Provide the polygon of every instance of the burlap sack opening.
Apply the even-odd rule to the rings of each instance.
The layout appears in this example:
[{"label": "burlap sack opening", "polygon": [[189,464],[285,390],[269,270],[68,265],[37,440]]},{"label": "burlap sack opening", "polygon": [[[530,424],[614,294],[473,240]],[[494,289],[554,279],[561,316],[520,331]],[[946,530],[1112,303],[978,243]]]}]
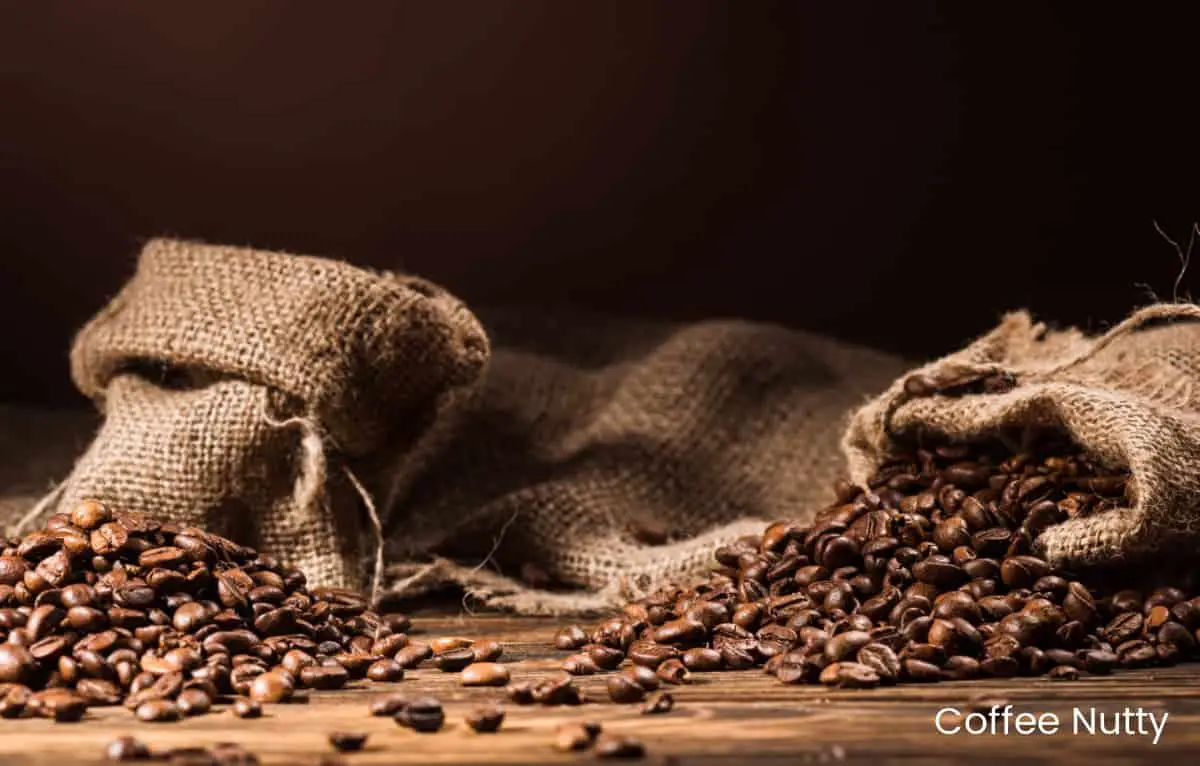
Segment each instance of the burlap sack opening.
[{"label": "burlap sack opening", "polygon": [[[1127,507],[1070,519],[1046,531],[1038,540],[1041,553],[1056,564],[1083,567],[1145,560],[1152,556],[1194,553],[1200,531],[1200,346],[1200,307],[1189,304],[1160,304],[1141,309],[1101,337],[1087,337],[1076,330],[1052,332],[1022,312],[1008,315],[998,327],[962,350],[897,379],[887,391],[854,414],[843,441],[853,481],[864,483],[880,464],[905,446],[927,438],[966,442],[998,438],[1020,439],[1045,429],[1067,436],[1107,466],[1130,471]],[[920,396],[928,386],[989,377],[1006,383],[992,393]]]},{"label": "burlap sack opening", "polygon": [[105,415],[105,421],[46,512],[89,498],[185,524],[201,525],[303,568],[315,583],[362,587],[367,554],[380,539],[357,496],[379,498],[382,515],[436,451],[484,368],[489,349],[482,327],[457,300],[426,281],[358,269],[335,261],[183,241],[153,240],[144,247],[134,279],[78,335],[71,354],[72,379]]}]

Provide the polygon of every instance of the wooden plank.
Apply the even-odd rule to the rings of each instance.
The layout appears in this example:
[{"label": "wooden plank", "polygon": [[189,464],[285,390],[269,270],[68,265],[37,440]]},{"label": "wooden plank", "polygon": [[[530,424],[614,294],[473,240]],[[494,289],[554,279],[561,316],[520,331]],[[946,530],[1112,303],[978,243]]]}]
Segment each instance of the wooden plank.
[{"label": "wooden plank", "polygon": [[[341,758],[352,764],[430,763],[434,764],[572,762],[588,756],[556,753],[549,747],[556,725],[573,720],[601,720],[606,730],[636,735],[648,746],[648,763],[711,764],[752,759],[760,763],[845,762],[869,763],[897,759],[913,763],[966,759],[983,762],[1140,762],[1148,758],[1181,760],[1200,750],[1200,666],[1182,666],[1067,682],[1027,679],[895,687],[869,691],[839,691],[816,687],[784,686],[759,671],[699,675],[695,684],[672,688],[678,704],[670,714],[643,717],[633,708],[606,702],[602,676],[579,679],[593,703],[577,708],[506,707],[509,717],[500,734],[478,736],[461,722],[473,705],[502,698],[502,690],[462,688],[455,675],[428,669],[413,671],[399,684],[358,683],[343,691],[310,695],[307,704],[270,706],[265,717],[256,721],[237,720],[222,706],[216,713],[175,724],[142,724],[123,708],[97,708],[81,723],[71,725],[39,720],[0,721],[0,764],[99,763],[106,743],[119,734],[133,734],[156,749],[235,741],[257,753],[265,764],[316,764],[331,751],[325,736],[336,729],[369,732],[368,749]],[[554,669],[564,654],[549,645],[555,621],[486,615],[475,617],[417,617],[423,635],[462,635],[503,640],[514,678],[536,677]],[[1056,713],[1065,725],[1055,736],[945,736],[935,731],[934,714],[947,705],[965,709],[971,696],[986,692],[1006,697],[1019,712]],[[441,734],[418,734],[366,714],[370,698],[383,691],[430,692],[446,705],[448,726]],[[1169,713],[1164,734],[1156,746],[1145,736],[1088,736],[1069,732],[1073,708],[1094,708],[1109,713],[1140,707],[1156,714]]]}]

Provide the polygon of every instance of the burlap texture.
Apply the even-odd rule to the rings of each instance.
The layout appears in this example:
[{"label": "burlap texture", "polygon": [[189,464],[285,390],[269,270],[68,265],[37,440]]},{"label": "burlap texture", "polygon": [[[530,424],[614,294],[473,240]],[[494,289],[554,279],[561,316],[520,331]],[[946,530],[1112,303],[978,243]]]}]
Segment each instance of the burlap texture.
[{"label": "burlap texture", "polygon": [[[361,561],[371,547],[362,508],[371,498],[385,529],[390,589],[409,595],[452,582],[487,604],[533,613],[577,612],[605,608],[666,579],[696,577],[712,567],[712,550],[777,518],[806,516],[832,499],[831,482],[845,470],[838,446],[845,413],[879,391],[908,365],[896,358],[803,332],[739,321],[672,324],[524,310],[487,314],[493,352],[482,385],[474,386],[490,348],[471,313],[433,286],[322,260],[181,242],[157,241],[148,244],[132,282],[79,334],[72,357],[74,380],[102,409],[105,422],[67,480],[53,511],[87,497],[213,529],[305,568],[313,583],[363,585]],[[354,490],[343,467],[352,468],[364,491]]]},{"label": "burlap texture", "polygon": [[[711,571],[714,547],[762,529],[768,520],[809,515],[832,499],[832,482],[846,470],[838,446],[846,413],[883,388],[906,364],[893,357],[807,333],[739,320],[670,324],[558,313],[549,317],[527,311],[481,312],[495,348],[485,384],[458,434],[430,473],[417,484],[389,541],[390,562],[423,561],[425,551],[441,553],[432,563],[393,564],[394,589],[408,593],[453,580],[485,602],[527,613],[557,613],[605,608],[662,580],[691,578]],[[571,590],[554,592],[537,587],[540,574]]]},{"label": "burlap texture", "polygon": [[483,371],[489,348],[480,324],[455,298],[421,280],[371,272],[328,260],[170,240],[153,240],[144,247],[135,274],[118,296],[78,334],[70,357],[73,380],[105,415],[102,427],[65,482],[55,507],[68,508],[85,497],[187,524],[202,525],[302,567],[317,583],[360,586],[373,534],[352,486],[356,470],[379,492],[395,492],[428,461]]},{"label": "burlap texture", "polygon": [[1017,446],[1034,434],[1048,430],[1065,434],[1106,465],[1131,472],[1126,507],[1069,520],[1047,531],[1037,540],[1042,553],[1055,563],[1071,566],[1101,565],[1194,551],[1200,526],[1200,340],[1200,307],[1188,304],[1160,304],[1141,309],[1101,337],[1088,337],[1076,330],[1051,331],[1022,312],[1008,315],[996,329],[957,352],[914,371],[930,380],[953,381],[991,376],[1008,381],[1001,391],[952,395],[915,396],[905,391],[907,375],[895,381],[886,392],[854,413],[843,442],[852,478],[862,483],[891,454],[926,437],[960,442],[1004,438]]}]

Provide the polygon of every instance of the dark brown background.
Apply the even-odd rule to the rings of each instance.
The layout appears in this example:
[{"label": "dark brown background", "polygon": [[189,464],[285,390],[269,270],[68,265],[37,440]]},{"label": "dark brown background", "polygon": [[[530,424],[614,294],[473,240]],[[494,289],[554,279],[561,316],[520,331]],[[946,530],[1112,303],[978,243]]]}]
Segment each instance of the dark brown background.
[{"label": "dark brown background", "polygon": [[1105,11],[1093,3],[864,3],[503,0],[325,3],[255,0],[185,3],[0,1],[0,399],[71,401],[65,358],[71,334],[128,276],[141,237],[172,234],[344,257],[361,263],[410,269],[445,284],[471,302],[566,302],[621,312],[678,316],[741,315],[807,327],[917,355],[936,354],[985,329],[1005,309],[1026,304],[1048,318],[1098,327],[1147,297],[1142,282],[1169,298],[1179,263],[1151,222],[1182,238],[1200,213],[1200,155],[1195,148],[1195,17],[1165,4]]}]

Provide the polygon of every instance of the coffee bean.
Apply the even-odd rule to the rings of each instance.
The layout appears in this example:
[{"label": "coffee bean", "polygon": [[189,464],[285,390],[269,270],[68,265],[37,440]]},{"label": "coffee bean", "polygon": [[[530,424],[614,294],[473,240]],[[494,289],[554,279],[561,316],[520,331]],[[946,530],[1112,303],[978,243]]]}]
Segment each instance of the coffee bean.
[{"label": "coffee bean", "polygon": [[251,699],[261,703],[275,703],[286,702],[293,695],[293,686],[283,675],[277,672],[267,672],[259,675],[251,682],[248,692]]},{"label": "coffee bean", "polygon": [[588,644],[583,649],[583,653],[590,657],[595,664],[601,669],[610,670],[614,669],[619,666],[624,658],[624,653],[617,649],[598,644]]},{"label": "coffee bean", "polygon": [[874,688],[880,684],[881,679],[870,667],[853,662],[833,662],[820,672],[819,681],[824,684],[837,686],[845,688]]},{"label": "coffee bean", "polygon": [[302,668],[299,679],[301,684],[309,688],[321,690],[328,690],[342,688],[349,680],[350,676],[344,667],[336,664],[332,666],[311,666]]},{"label": "coffee bean", "polygon": [[182,715],[187,717],[206,714],[211,709],[212,701],[211,696],[198,689],[187,689],[182,691],[175,701]]},{"label": "coffee bean", "polygon": [[232,709],[235,716],[249,719],[261,717],[262,713],[262,709],[261,705],[258,701],[244,697],[239,697],[234,700]]},{"label": "coffee bean", "polygon": [[394,717],[394,721],[398,724],[422,733],[431,733],[440,730],[444,723],[445,716],[440,702],[433,697],[418,697],[409,701]]},{"label": "coffee bean", "polygon": [[473,647],[475,662],[492,662],[500,658],[504,652],[504,648],[501,643],[494,641],[482,641],[476,642]]},{"label": "coffee bean", "polygon": [[1106,639],[1114,645],[1130,640],[1141,632],[1144,622],[1142,615],[1136,612],[1126,612],[1117,615],[1104,629]]},{"label": "coffee bean", "polygon": [[677,648],[669,645],[652,643],[653,642],[634,642],[630,647],[628,654],[629,659],[635,664],[650,668],[656,668],[667,660],[682,656]]},{"label": "coffee bean", "polygon": [[[533,683],[529,691],[530,700],[539,704],[554,706],[559,705],[575,705],[582,704],[583,697],[579,689],[574,684],[570,676],[565,676],[558,677],[551,677]],[[509,685],[511,699],[518,700],[513,691],[513,685]]]},{"label": "coffee bean", "polygon": [[596,673],[600,670],[593,659],[588,654],[575,654],[567,657],[563,662],[561,666],[562,670],[572,675],[591,675]]},{"label": "coffee bean", "polygon": [[462,671],[460,676],[462,685],[467,686],[504,686],[510,681],[510,673],[507,667],[501,664],[488,662],[478,662],[466,666]]},{"label": "coffee bean", "polygon": [[105,749],[105,759],[112,761],[150,760],[153,754],[148,747],[131,736],[122,736],[108,743]]},{"label": "coffee bean", "polygon": [[141,703],[134,712],[138,719],[147,722],[172,722],[180,719],[180,710],[174,702],[164,699],[154,699]]},{"label": "coffee bean", "polygon": [[82,678],[77,681],[75,690],[86,702],[89,707],[109,706],[120,704],[122,697],[121,688],[113,682],[99,678]]},{"label": "coffee bean", "polygon": [[474,709],[464,718],[470,728],[479,733],[492,733],[498,731],[502,725],[506,714],[503,709],[494,705]]},{"label": "coffee bean", "polygon": [[575,752],[585,750],[591,747],[597,736],[584,725],[572,723],[562,725],[557,729],[553,743],[554,749],[563,752]]},{"label": "coffee bean", "polygon": [[401,649],[394,655],[394,659],[405,669],[409,669],[417,667],[420,663],[432,656],[433,652],[429,645],[419,642],[412,642]]},{"label": "coffee bean", "polygon": [[660,692],[651,695],[642,706],[641,711],[642,714],[661,714],[670,712],[674,706],[674,697],[668,692]]},{"label": "coffee bean", "polygon": [[723,666],[723,659],[721,653],[714,649],[705,647],[698,647],[686,650],[682,655],[681,660],[686,669],[693,672],[709,672],[721,670]]},{"label": "coffee bean", "polygon": [[390,659],[382,659],[373,663],[368,667],[366,675],[369,680],[376,682],[396,682],[402,680],[405,672],[403,667],[397,661]]},{"label": "coffee bean", "polygon": [[403,708],[408,702],[408,696],[403,694],[392,694],[376,698],[372,701],[369,709],[372,716],[393,716]]},{"label": "coffee bean", "polygon": [[470,647],[464,647],[447,650],[434,655],[433,660],[436,667],[443,672],[458,672],[475,662],[474,650]]},{"label": "coffee bean", "polygon": [[895,681],[901,674],[901,663],[895,652],[889,647],[881,643],[868,643],[858,650],[856,657],[858,663],[870,669],[883,681]]},{"label": "coffee bean", "polygon": [[1079,672],[1076,668],[1069,665],[1058,665],[1050,670],[1046,675],[1051,680],[1077,680],[1079,676]]},{"label": "coffee bean", "polygon": [[602,735],[595,740],[594,751],[598,758],[640,758],[645,756],[645,748],[641,742],[628,736]]},{"label": "coffee bean", "polygon": [[473,647],[474,642],[472,639],[461,637],[452,637],[441,637],[433,639],[430,643],[430,649],[435,654],[441,654],[450,651]]},{"label": "coffee bean", "polygon": [[363,749],[368,739],[368,734],[360,732],[348,732],[341,731],[329,733],[328,739],[332,747],[339,752],[355,752]]},{"label": "coffee bean", "polygon": [[587,634],[579,625],[570,625],[558,630],[553,639],[553,642],[556,648],[564,650],[573,650],[578,649],[590,642]]},{"label": "coffee bean", "polygon": [[676,685],[687,683],[690,681],[690,674],[687,668],[684,664],[681,659],[673,658],[665,661],[656,669],[656,675],[665,683]]}]

